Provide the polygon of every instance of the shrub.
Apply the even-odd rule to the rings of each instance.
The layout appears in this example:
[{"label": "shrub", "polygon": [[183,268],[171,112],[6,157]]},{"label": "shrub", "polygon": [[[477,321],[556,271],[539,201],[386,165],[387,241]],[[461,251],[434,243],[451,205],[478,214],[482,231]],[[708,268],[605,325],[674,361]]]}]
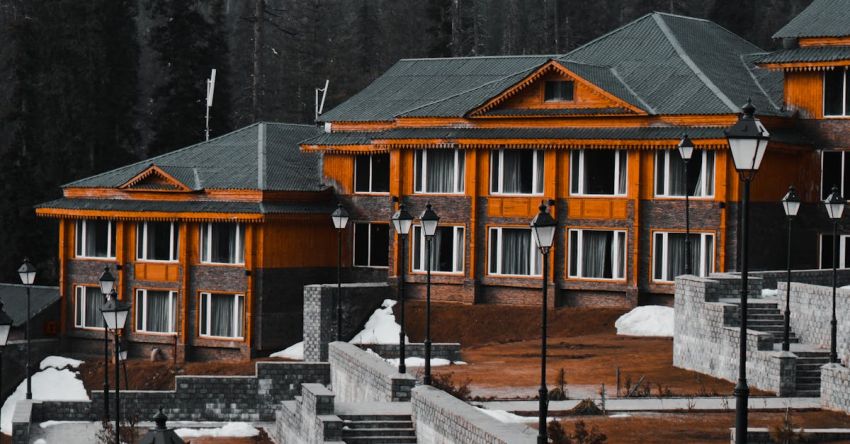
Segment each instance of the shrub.
[{"label": "shrub", "polygon": [[596,426],[592,426],[589,431],[584,421],[577,421],[574,426],[574,434],[569,434],[565,431],[561,422],[553,421],[547,425],[548,437],[553,444],[602,444],[607,442],[607,436],[599,431]]},{"label": "shrub", "polygon": [[797,444],[805,442],[805,436],[804,431],[801,427],[799,431],[794,430],[799,427],[791,421],[790,409],[786,408],[786,410],[783,421],[779,424],[771,426],[769,432],[772,441],[779,444]]},{"label": "shrub", "polygon": [[559,401],[560,400],[566,400],[568,397],[568,390],[566,387],[567,384],[565,376],[565,368],[560,368],[558,375],[556,379],[555,387],[549,391],[549,400]]},{"label": "shrub", "polygon": [[444,391],[457,398],[464,401],[468,401],[470,398],[471,392],[469,385],[472,380],[468,378],[461,382],[457,383],[453,380],[454,374],[451,372],[432,375],[432,386]]}]

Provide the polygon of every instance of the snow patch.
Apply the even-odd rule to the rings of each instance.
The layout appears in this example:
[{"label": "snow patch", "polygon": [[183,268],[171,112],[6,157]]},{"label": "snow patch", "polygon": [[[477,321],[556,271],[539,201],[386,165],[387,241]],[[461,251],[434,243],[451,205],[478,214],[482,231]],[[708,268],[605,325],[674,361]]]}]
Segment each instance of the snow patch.
[{"label": "snow patch", "polygon": [[71,424],[88,424],[92,422],[88,421],[61,421],[49,420],[40,423],[39,425],[42,429],[60,425]]},{"label": "snow patch", "polygon": [[[396,300],[385,299],[379,309],[376,309],[367,321],[364,328],[349,342],[353,344],[395,344],[399,342],[400,325],[396,323],[392,308],[396,305]],[[405,343],[409,343],[409,339],[405,336]]]},{"label": "snow patch", "polygon": [[48,356],[42,360],[39,366],[40,371],[51,367],[57,369],[62,369],[66,367],[70,367],[75,369],[79,367],[79,365],[83,363],[83,361],[65,357],[59,356]]},{"label": "snow patch", "polygon": [[[467,363],[463,361],[452,361],[442,358],[431,358],[431,367],[435,367],[453,365],[466,365]],[[425,363],[425,359],[422,357],[405,357],[405,363],[406,367],[424,367]],[[396,358],[385,360],[395,367],[398,367],[400,359]]]},{"label": "snow patch", "polygon": [[295,344],[283,350],[274,353],[270,355],[270,357],[277,358],[286,358],[296,360],[304,360],[304,345],[303,341]]},{"label": "snow patch", "polygon": [[228,423],[221,427],[217,428],[204,428],[200,429],[180,428],[174,430],[176,434],[182,438],[193,437],[253,437],[259,435],[259,431],[248,423],[240,422]]},{"label": "snow patch", "polygon": [[761,297],[770,298],[772,298],[777,297],[778,293],[778,289],[762,289],[761,293]]},{"label": "snow patch", "polygon": [[674,332],[674,309],[671,307],[651,305],[637,307],[618,318],[615,324],[618,335],[631,336],[643,336],[672,337]]},{"label": "snow patch", "polygon": [[493,410],[476,407],[477,410],[501,422],[506,423],[532,423],[538,420],[537,416],[531,417],[527,417],[521,416],[502,410]]},{"label": "snow patch", "polygon": [[47,441],[43,440],[45,439],[40,438],[40,439],[35,440],[33,444],[47,444]]}]

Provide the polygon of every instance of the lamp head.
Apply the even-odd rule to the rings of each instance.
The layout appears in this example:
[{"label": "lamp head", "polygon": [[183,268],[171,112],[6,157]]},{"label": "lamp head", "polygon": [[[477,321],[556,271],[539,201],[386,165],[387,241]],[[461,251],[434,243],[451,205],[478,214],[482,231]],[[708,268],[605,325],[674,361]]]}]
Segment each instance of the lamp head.
[{"label": "lamp head", "polygon": [[557,221],[548,213],[548,209],[544,202],[539,207],[539,212],[530,223],[533,233],[539,249],[544,253],[548,252],[553,244],[555,231],[557,227]]},{"label": "lamp head", "polygon": [[841,195],[837,186],[833,186],[830,195],[824,200],[824,204],[830,219],[836,221],[842,217],[846,202]]},{"label": "lamp head", "polygon": [[345,228],[348,222],[349,218],[349,213],[345,209],[342,204],[343,203],[338,203],[337,207],[332,214],[332,220],[335,228],[340,230]]},{"label": "lamp head", "polygon": [[13,322],[13,321],[3,309],[3,304],[0,300],[0,347],[4,347],[7,343],[9,335]]},{"label": "lamp head", "polygon": [[104,269],[104,270],[99,279],[101,291],[104,296],[109,295],[113,292],[114,289],[115,277],[110,273],[108,265]]},{"label": "lamp head", "polygon": [[399,205],[399,209],[393,215],[391,219],[394,227],[397,233],[401,235],[407,235],[409,232],[413,222],[413,216],[407,211],[406,207],[403,203]]},{"label": "lamp head", "polygon": [[23,264],[17,270],[21,280],[24,285],[32,285],[34,281],[36,274],[36,269],[29,260],[28,258],[25,258]]},{"label": "lamp head", "polygon": [[420,222],[422,226],[425,236],[430,238],[435,235],[436,231],[440,218],[432,209],[431,203],[426,204],[426,208],[420,216]]},{"label": "lamp head", "polygon": [[770,135],[759,119],[754,116],[755,108],[749,99],[737,121],[730,129],[724,131],[729,144],[736,170],[740,173],[752,175],[757,171],[764,156]]},{"label": "lamp head", "polygon": [[801,204],[799,196],[797,195],[795,187],[793,185],[789,187],[788,191],[782,199],[782,203],[786,216],[791,217],[795,217],[799,210]]},{"label": "lamp head", "polygon": [[695,146],[686,133],[679,143],[678,146],[679,153],[683,160],[688,161],[692,158]]},{"label": "lamp head", "polygon": [[130,308],[129,304],[119,300],[113,288],[113,292],[110,299],[105,303],[101,309],[104,320],[108,329],[114,331],[124,328]]}]

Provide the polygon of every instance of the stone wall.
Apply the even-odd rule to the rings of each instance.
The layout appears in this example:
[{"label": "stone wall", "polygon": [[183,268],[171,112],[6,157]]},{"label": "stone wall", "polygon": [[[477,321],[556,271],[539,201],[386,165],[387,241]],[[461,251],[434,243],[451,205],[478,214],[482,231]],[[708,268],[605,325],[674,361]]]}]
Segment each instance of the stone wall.
[{"label": "stone wall", "polygon": [[334,414],[334,394],[320,384],[302,384],[300,400],[284,401],[281,405],[281,409],[276,412],[275,426],[269,432],[276,442],[290,444],[315,444],[336,441],[341,441],[341,435],[343,424],[342,420]]},{"label": "stone wall", "polygon": [[333,391],[339,400],[345,402],[367,402],[371,401],[384,402],[409,401],[411,389],[415,386],[415,380],[411,375],[398,373],[397,369],[378,356],[362,350],[356,346],[345,342],[334,342],[329,345],[330,378]]},{"label": "stone wall", "polygon": [[821,368],[821,404],[824,408],[842,411],[850,415],[850,369],[839,364],[827,364]]},{"label": "stone wall", "polygon": [[[829,286],[822,286],[803,284],[792,282],[790,303],[791,313],[791,327],[803,343],[819,346],[828,350],[831,344],[832,294],[831,279]],[[838,357],[845,365],[850,364],[850,322],[846,322],[846,314],[850,312],[850,290],[838,288],[836,292],[837,334],[837,351]],[[784,295],[787,287],[785,282],[779,282],[779,294]]]},{"label": "stone wall", "polygon": [[[432,343],[431,358],[439,358],[446,359],[450,361],[457,361],[461,360],[461,351],[459,343]],[[353,344],[364,350],[371,350],[385,359],[399,359],[399,344]],[[409,343],[405,345],[405,353],[406,357],[424,357],[425,353],[424,347],[424,343]]]},{"label": "stone wall", "polygon": [[[739,309],[737,305],[718,302],[720,298],[740,297],[740,278],[731,275],[717,274],[706,279],[693,276],[676,277],[675,317],[673,359],[674,366],[695,371],[731,381],[737,381],[739,362]],[[793,394],[795,389],[796,356],[787,352],[773,351],[773,339],[770,334],[749,330],[747,334],[747,379],[750,386],[763,390],[775,392],[781,396]],[[749,292],[756,294],[760,293],[762,282],[760,278],[750,279]]]},{"label": "stone wall", "polygon": [[[792,270],[791,275],[792,282],[817,285],[832,286],[832,269],[811,269],[809,270]],[[787,282],[787,270],[775,270],[773,271],[758,271],[750,272],[751,277],[755,276],[762,279],[764,288],[777,289],[778,284]],[[837,271],[837,286],[841,286],[850,284],[850,269],[841,269]],[[738,273],[733,274],[738,276]]]},{"label": "stone wall", "polygon": [[537,433],[527,426],[501,422],[479,411],[474,407],[440,390],[430,386],[420,386],[413,389],[412,402],[412,415],[418,444],[519,444],[526,443],[531,444],[537,442]]},{"label": "stone wall", "polygon": [[[327,344],[337,339],[337,316],[336,303],[337,285],[333,284],[304,286],[303,324],[304,360],[310,362],[325,362],[328,358]],[[358,332],[371,315],[381,304],[384,299],[393,298],[389,286],[385,283],[353,283],[351,284],[342,284],[342,338],[347,341]]]}]

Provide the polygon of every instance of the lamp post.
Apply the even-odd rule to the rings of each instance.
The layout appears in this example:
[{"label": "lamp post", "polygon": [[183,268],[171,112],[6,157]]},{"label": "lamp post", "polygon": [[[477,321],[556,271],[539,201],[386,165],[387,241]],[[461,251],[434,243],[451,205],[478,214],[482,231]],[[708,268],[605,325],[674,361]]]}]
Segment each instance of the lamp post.
[{"label": "lamp post", "polygon": [[420,217],[420,221],[426,240],[426,255],[427,273],[426,296],[426,338],[424,343],[425,349],[425,362],[424,385],[431,385],[431,352],[430,313],[431,309],[430,305],[431,297],[431,274],[432,262],[431,253],[432,243],[440,218],[433,210],[429,202]]},{"label": "lamp post", "polygon": [[119,329],[123,329],[129,312],[129,305],[117,299],[117,295],[113,289],[110,300],[108,300],[101,310],[107,328],[113,332],[115,343],[114,351],[115,355],[115,379],[116,383],[115,392],[115,398],[116,402],[115,411],[115,430],[116,444],[120,444],[120,422],[121,418],[120,409],[120,385],[119,381],[120,375],[120,366],[118,363],[120,358],[118,345],[119,339]]},{"label": "lamp post", "polygon": [[[104,400],[104,418],[107,422],[110,418],[109,409],[109,378],[108,374],[109,370],[109,355],[108,344],[109,340],[108,331],[104,324],[104,382],[103,386]],[[104,302],[104,306],[108,301],[110,296],[114,290],[115,278],[110,272],[108,266],[104,266],[104,270],[99,279],[100,290],[103,296]]]},{"label": "lamp post", "polygon": [[406,373],[405,352],[406,335],[405,334],[405,317],[404,296],[405,274],[406,270],[405,265],[405,252],[406,238],[412,225],[413,217],[406,209],[405,205],[401,203],[398,210],[393,215],[391,219],[395,230],[399,236],[399,258],[400,262],[399,271],[399,277],[398,298],[400,306],[400,322],[399,345],[399,364],[398,371],[403,374]]},{"label": "lamp post", "polygon": [[794,186],[789,186],[789,190],[783,198],[782,201],[783,208],[787,218],[787,279],[783,338],[782,351],[790,351],[790,299],[791,277],[791,250],[792,220],[798,213],[800,206],[800,200],[797,194]]},{"label": "lamp post", "polygon": [[6,313],[3,309],[3,304],[0,300],[0,392],[2,392],[2,352],[5,347],[7,343],[12,324],[12,320]]},{"label": "lamp post", "polygon": [[685,269],[684,271],[686,275],[691,274],[690,232],[689,227],[689,197],[690,191],[689,186],[688,165],[689,161],[692,157],[694,149],[694,144],[686,133],[678,145],[678,149],[684,164],[685,188],[685,223],[686,227],[685,248]]},{"label": "lamp post", "polygon": [[27,299],[26,308],[27,313],[26,318],[25,338],[26,340],[26,373],[27,377],[26,382],[26,399],[32,400],[31,371],[31,336],[30,332],[31,316],[31,286],[33,285],[36,274],[36,269],[31,263],[28,258],[25,258],[23,263],[18,270],[22,283],[26,286]]},{"label": "lamp post", "polygon": [[341,285],[341,270],[342,248],[342,232],[345,229],[349,219],[349,214],[342,205],[342,203],[338,203],[337,207],[331,215],[334,226],[337,230],[338,236],[338,252],[337,275],[337,299],[336,297],[337,320],[336,324],[337,330],[336,339],[341,342],[342,338],[342,326]]},{"label": "lamp post", "polygon": [[734,391],[736,399],[735,442],[739,444],[747,444],[748,403],[749,393],[746,377],[747,316],[748,292],[748,227],[750,184],[762,161],[769,139],[769,133],[760,121],[754,116],[755,108],[749,99],[742,109],[742,113],[735,124],[725,132],[736,169],[743,184],[741,231],[741,291],[739,347],[739,376]]},{"label": "lamp post", "polygon": [[845,203],[845,199],[841,196],[837,186],[833,186],[831,194],[823,201],[829,217],[832,221],[833,225],[833,268],[832,291],[832,307],[831,330],[830,363],[837,363],[837,346],[836,342],[837,338],[836,299],[837,274],[838,250],[838,242],[837,225],[843,214]]},{"label": "lamp post", "polygon": [[543,272],[542,315],[541,330],[542,334],[541,343],[541,382],[539,390],[539,421],[538,444],[544,444],[548,443],[546,423],[548,412],[548,391],[546,385],[547,332],[548,286],[548,255],[553,243],[557,223],[548,212],[546,204],[542,203],[539,207],[540,212],[535,216],[530,225],[539,250],[543,256]]}]

